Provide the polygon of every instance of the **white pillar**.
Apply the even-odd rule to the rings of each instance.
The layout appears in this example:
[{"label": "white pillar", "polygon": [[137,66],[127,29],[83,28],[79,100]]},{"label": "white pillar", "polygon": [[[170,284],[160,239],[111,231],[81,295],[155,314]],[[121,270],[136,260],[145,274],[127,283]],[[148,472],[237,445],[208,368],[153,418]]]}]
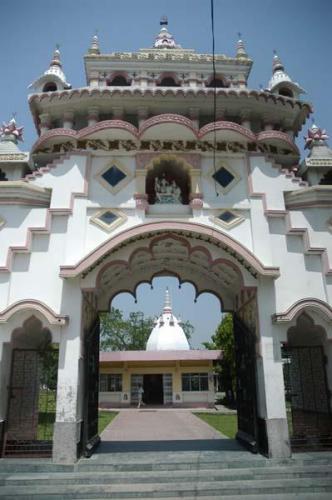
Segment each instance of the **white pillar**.
[{"label": "white pillar", "polygon": [[77,280],[69,280],[65,282],[63,296],[64,314],[69,315],[69,322],[67,326],[62,328],[59,350],[59,360],[57,390],[56,419],[54,428],[53,445],[53,461],[57,463],[74,463],[77,459],[77,446],[80,439],[81,423],[80,392],[82,389],[80,382],[81,350],[81,326],[82,294]]},{"label": "white pillar", "polygon": [[258,416],[265,421],[268,444],[268,452],[270,457],[288,457],[291,455],[286,411],[283,371],[282,365],[280,344],[276,330],[277,326],[273,325],[271,317],[274,312],[275,299],[274,296],[274,283],[271,279],[261,278],[258,288],[258,319],[260,340],[259,341],[259,356],[257,360],[258,409]]}]

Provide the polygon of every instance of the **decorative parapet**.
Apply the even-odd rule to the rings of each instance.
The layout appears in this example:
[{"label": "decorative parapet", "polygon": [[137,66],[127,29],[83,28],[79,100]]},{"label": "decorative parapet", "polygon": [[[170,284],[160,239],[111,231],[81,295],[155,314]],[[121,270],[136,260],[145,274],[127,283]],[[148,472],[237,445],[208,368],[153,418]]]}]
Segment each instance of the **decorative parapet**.
[{"label": "decorative parapet", "polygon": [[0,183],[0,205],[6,205],[10,204],[40,206],[49,207],[51,196],[51,190],[34,185],[28,184],[22,180],[17,181],[8,181],[4,183]]},{"label": "decorative parapet", "polygon": [[309,208],[332,207],[332,186],[328,185],[317,185],[290,192],[286,192],[284,195],[286,208],[291,210]]}]

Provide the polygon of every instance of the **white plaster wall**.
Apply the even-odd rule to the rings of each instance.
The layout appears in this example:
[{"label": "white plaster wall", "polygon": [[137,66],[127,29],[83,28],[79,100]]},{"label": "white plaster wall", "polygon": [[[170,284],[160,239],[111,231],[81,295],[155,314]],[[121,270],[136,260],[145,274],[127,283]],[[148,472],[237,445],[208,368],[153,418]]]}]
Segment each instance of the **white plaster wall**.
[{"label": "white plaster wall", "polygon": [[22,246],[26,245],[28,233],[27,232],[28,228],[33,227],[41,227],[45,226],[46,208],[32,208],[28,206],[18,205],[0,205],[0,216],[5,219],[6,223],[0,228],[0,266],[6,265],[9,246]]},{"label": "white plaster wall", "polygon": [[203,391],[199,392],[193,391],[182,391],[182,402],[185,403],[208,403],[209,401],[209,391]]},{"label": "white plaster wall", "polygon": [[50,208],[69,208],[72,196],[72,193],[83,193],[85,186],[85,180],[87,173],[87,168],[88,156],[73,155],[63,161],[58,161],[56,168],[51,168],[50,171],[32,181],[30,181],[40,186],[52,189],[52,195]]},{"label": "white plaster wall", "polygon": [[284,191],[292,191],[300,189],[298,183],[292,182],[292,178],[286,177],[277,166],[273,166],[271,162],[267,160],[262,156],[250,156],[249,158],[251,175],[252,189],[254,193],[265,193],[266,197],[266,204],[268,209],[273,210],[284,210],[284,197],[283,195]]},{"label": "white plaster wall", "polygon": [[276,296],[275,300],[276,306],[276,312],[281,312],[285,310],[298,300],[305,297],[314,297],[326,301],[325,278],[322,273],[321,258],[319,255],[305,255],[302,236],[294,235],[285,236],[286,229],[284,220],[280,219],[273,219],[270,221],[271,241],[271,248],[274,262],[280,269],[280,277],[275,282],[275,286]]}]

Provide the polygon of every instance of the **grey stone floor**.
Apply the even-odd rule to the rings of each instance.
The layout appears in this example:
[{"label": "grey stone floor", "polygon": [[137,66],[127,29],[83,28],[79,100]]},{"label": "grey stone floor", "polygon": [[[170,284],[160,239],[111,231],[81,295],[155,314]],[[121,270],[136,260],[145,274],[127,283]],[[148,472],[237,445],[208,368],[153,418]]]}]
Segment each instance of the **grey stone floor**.
[{"label": "grey stone floor", "polygon": [[169,410],[149,410],[144,408],[121,411],[119,413],[112,422],[101,434],[101,439],[105,441],[153,441],[176,440],[207,439],[225,439],[225,436],[191,413],[187,411]]},{"label": "grey stone floor", "polygon": [[119,412],[112,422],[101,434],[102,441],[97,450],[98,454],[112,453],[149,452],[176,452],[219,451],[223,450],[228,452],[243,451],[241,445],[236,441],[228,438],[213,428],[189,411],[182,409],[160,409],[143,409],[127,409]]}]

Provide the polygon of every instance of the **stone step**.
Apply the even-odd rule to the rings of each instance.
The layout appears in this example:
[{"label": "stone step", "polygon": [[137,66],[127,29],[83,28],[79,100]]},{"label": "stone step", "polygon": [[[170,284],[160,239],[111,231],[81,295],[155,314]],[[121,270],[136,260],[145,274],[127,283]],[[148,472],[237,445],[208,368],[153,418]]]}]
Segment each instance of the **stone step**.
[{"label": "stone step", "polygon": [[[18,473],[12,474],[4,473],[0,473],[0,486],[6,486],[15,485],[19,486],[35,484],[42,485],[54,485],[59,484],[63,485],[72,484],[124,484],[129,481],[137,483],[165,483],[169,482],[170,476],[170,471],[161,471],[155,472],[151,471],[135,472],[131,472],[129,476],[127,472],[85,472],[65,473],[61,472],[47,473]],[[185,471],[179,470],[172,471],[171,477],[173,481],[184,483],[194,481],[217,481],[283,479],[306,478],[310,478],[314,481],[321,478],[332,477],[332,466],[316,466],[306,467],[271,467],[267,470],[263,468],[259,469],[255,468],[241,469],[209,469],[199,468]]]},{"label": "stone step", "polygon": [[199,460],[193,461],[176,459],[173,461],[142,461],[110,462],[90,461],[80,462],[77,466],[78,471],[132,471],[166,470],[170,471],[175,470],[189,470],[198,467],[208,469],[250,468],[268,468],[276,466],[293,466],[332,465],[332,459],[327,460],[321,459],[306,459],[300,460],[284,459],[240,460],[242,459],[232,460],[219,459],[217,460]]},{"label": "stone step", "polygon": [[313,466],[318,465],[325,466],[332,465],[332,453],[312,455],[294,455],[294,458],[286,459],[267,459],[261,456],[255,456],[249,455],[250,459],[246,459],[227,456],[221,453],[211,454],[182,454],[137,453],[135,454],[110,454],[104,457],[95,455],[88,459],[81,459],[76,465],[65,465],[55,464],[49,459],[40,460],[36,459],[21,460],[9,459],[0,459],[0,472],[16,473],[61,472],[117,471],[131,471],[188,470],[200,468],[211,469],[269,468],[279,466]]},{"label": "stone step", "polygon": [[42,498],[44,500],[58,500],[68,498],[86,499],[107,498],[140,498],[144,499],[157,497],[170,498],[184,497],[189,498],[216,496],[223,499],[225,495],[242,495],[246,497],[250,495],[266,495],[279,494],[297,494],[298,498],[302,498],[302,494],[312,494],[313,500],[319,493],[329,493],[332,497],[332,479],[321,479],[315,484],[310,477],[299,479],[285,479],[281,481],[272,479],[258,480],[243,480],[206,482],[194,481],[188,484],[173,482],[144,484],[140,483],[101,485],[90,485],[80,484],[76,485],[22,486],[5,486],[0,488],[0,498],[5,499],[21,498],[26,500]]}]

